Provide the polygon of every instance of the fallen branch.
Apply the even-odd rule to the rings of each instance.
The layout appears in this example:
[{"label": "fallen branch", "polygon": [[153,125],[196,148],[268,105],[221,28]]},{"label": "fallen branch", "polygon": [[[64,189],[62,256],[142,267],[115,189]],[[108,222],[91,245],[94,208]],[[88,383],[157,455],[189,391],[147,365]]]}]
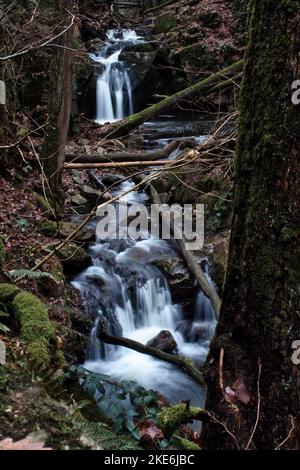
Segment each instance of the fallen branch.
[{"label": "fallen branch", "polygon": [[91,163],[124,162],[130,162],[151,161],[163,159],[167,157],[174,151],[179,148],[184,148],[188,146],[194,146],[195,144],[190,141],[183,141],[177,140],[170,143],[162,149],[156,151],[150,152],[120,152],[104,154],[87,154],[76,156],[76,154],[66,154],[65,158],[66,162],[79,163]]},{"label": "fallen branch", "polygon": [[228,76],[237,71],[241,70],[243,63],[243,58],[241,60],[222,70],[198,82],[179,92],[164,99],[158,103],[151,106],[138,113],[132,115],[121,121],[110,126],[104,130],[103,135],[112,138],[117,138],[126,135],[145,121],[150,120],[166,112],[180,100],[184,100],[202,91],[208,93],[212,90],[213,87],[223,81],[224,76],[228,83]]},{"label": "fallen branch", "polygon": [[[201,289],[210,299],[212,303],[215,313],[217,320],[219,317],[220,309],[221,305],[221,301],[218,294],[212,285],[208,281],[201,267],[195,258],[191,251],[186,249],[184,240],[178,239],[174,241],[176,241],[179,248],[182,254],[189,269],[193,274]],[[150,184],[150,189],[152,197],[153,202],[160,205],[161,201],[158,193],[152,184]],[[174,225],[172,226],[173,230],[174,230]]]},{"label": "fallen branch", "polygon": [[170,363],[176,366],[180,369],[197,383],[202,386],[205,386],[205,382],[202,373],[190,359],[186,359],[179,356],[170,354],[159,350],[150,346],[146,346],[136,341],[127,338],[121,337],[112,336],[107,333],[105,327],[105,323],[103,320],[99,322],[97,333],[98,338],[104,342],[108,344],[116,345],[125,347],[136,351],[140,353],[148,355],[160,360]]},{"label": "fallen branch", "polygon": [[167,160],[159,160],[157,161],[145,161],[127,162],[123,161],[119,162],[95,163],[66,163],[63,168],[67,170],[70,169],[94,169],[111,168],[115,168],[145,166],[151,166],[166,165],[171,163]]}]

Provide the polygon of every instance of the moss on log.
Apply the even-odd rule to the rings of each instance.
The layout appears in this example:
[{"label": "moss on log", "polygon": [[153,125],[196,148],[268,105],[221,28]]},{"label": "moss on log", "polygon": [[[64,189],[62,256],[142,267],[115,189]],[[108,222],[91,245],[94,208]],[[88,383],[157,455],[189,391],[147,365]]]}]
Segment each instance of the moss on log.
[{"label": "moss on log", "polygon": [[43,303],[33,294],[21,290],[12,284],[0,284],[0,301],[6,303],[13,311],[20,326],[21,338],[24,341],[29,359],[35,371],[39,373],[45,372],[49,366],[51,361],[51,349],[50,342],[55,339],[55,330],[49,318],[47,309]]}]

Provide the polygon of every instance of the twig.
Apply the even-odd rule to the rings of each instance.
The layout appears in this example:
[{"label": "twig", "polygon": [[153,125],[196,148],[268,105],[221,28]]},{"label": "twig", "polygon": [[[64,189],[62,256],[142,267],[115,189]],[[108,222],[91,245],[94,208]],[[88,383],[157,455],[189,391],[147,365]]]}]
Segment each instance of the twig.
[{"label": "twig", "polygon": [[295,425],[294,419],[292,415],[291,417],[290,415],[292,426],[287,436],[275,449],[275,450],[279,450],[290,438],[296,426]]},{"label": "twig", "polygon": [[220,388],[222,392],[223,394],[224,392],[224,385],[223,374],[224,356],[224,350],[223,346],[220,350],[219,365],[219,382]]},{"label": "twig", "polygon": [[245,450],[248,450],[257,429],[258,424],[260,415],[261,396],[260,391],[260,381],[262,368],[262,364],[260,359],[259,358],[258,365],[258,369],[257,388],[257,408],[256,419],[251,435],[247,444],[245,448]]}]

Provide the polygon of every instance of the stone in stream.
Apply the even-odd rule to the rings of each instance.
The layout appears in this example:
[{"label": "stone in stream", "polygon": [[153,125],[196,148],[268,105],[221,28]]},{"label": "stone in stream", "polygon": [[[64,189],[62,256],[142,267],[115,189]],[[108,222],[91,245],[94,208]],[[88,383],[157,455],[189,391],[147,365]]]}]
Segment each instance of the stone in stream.
[{"label": "stone in stream", "polygon": [[173,353],[176,349],[177,348],[177,344],[172,334],[167,330],[163,330],[146,344],[149,346],[157,349],[161,351],[169,353]]}]

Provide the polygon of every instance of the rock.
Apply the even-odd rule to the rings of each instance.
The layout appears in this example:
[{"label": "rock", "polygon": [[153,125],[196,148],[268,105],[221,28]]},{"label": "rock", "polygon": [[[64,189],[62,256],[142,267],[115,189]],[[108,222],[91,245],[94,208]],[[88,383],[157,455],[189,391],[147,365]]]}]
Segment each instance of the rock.
[{"label": "rock", "polygon": [[65,292],[65,280],[61,263],[57,258],[53,258],[54,260],[54,264],[51,269],[51,277],[43,277],[37,280],[37,287],[39,292],[46,297],[55,298],[63,297]]},{"label": "rock", "polygon": [[87,145],[89,145],[87,146],[91,145],[91,141],[89,139],[83,138],[79,138],[78,141],[78,145],[84,146]]},{"label": "rock", "polygon": [[83,247],[79,246],[74,243],[70,242],[63,247],[57,251],[57,255],[63,267],[65,272],[72,274],[75,274],[80,272],[87,268],[91,263],[91,258],[87,251]]},{"label": "rock", "polygon": [[[45,219],[41,219],[36,222],[37,227],[39,231],[47,236],[51,237],[55,236],[59,234],[66,238],[77,228],[79,224],[72,222],[59,222],[59,224]],[[95,231],[85,228],[81,229],[74,239],[78,241],[86,242],[95,240]]]},{"label": "rock", "polygon": [[97,153],[101,155],[105,153],[105,149],[103,147],[99,146],[98,146],[96,150],[96,154]]},{"label": "rock", "polygon": [[94,205],[99,199],[100,196],[101,198],[101,192],[88,185],[84,185],[81,190],[81,195],[88,201]]},{"label": "rock", "polygon": [[79,194],[77,194],[71,198],[71,203],[76,206],[83,206],[81,205],[87,204],[88,201],[84,197]]},{"label": "rock", "polygon": [[82,176],[81,177],[81,172],[80,172],[76,170],[71,170],[72,178],[74,182],[75,183],[81,186],[83,185]]},{"label": "rock", "polygon": [[124,177],[121,175],[116,174],[112,173],[106,173],[108,174],[104,174],[101,178],[103,183],[107,186],[111,185],[115,183],[121,182],[122,181]]},{"label": "rock", "polygon": [[171,333],[167,330],[162,330],[161,332],[147,343],[147,346],[149,346],[157,349],[164,352],[172,353],[177,348],[177,344],[174,338]]},{"label": "rock", "polygon": [[[95,238],[95,232],[92,230],[85,227],[84,228],[80,230],[78,234],[76,235],[75,240],[82,241],[93,241]],[[79,224],[72,222],[61,222],[59,225],[61,235],[62,235],[67,238],[78,226]]]}]

